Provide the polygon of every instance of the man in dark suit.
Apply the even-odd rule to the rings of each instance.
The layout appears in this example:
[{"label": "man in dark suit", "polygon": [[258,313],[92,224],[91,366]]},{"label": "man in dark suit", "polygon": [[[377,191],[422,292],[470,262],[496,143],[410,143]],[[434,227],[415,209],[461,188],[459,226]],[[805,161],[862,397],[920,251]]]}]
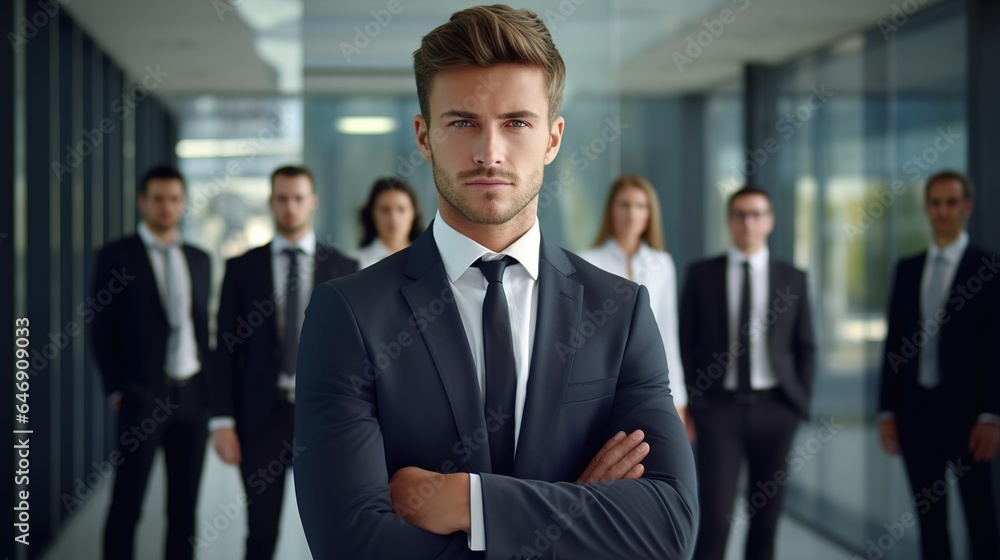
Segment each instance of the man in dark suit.
[{"label": "man in dark suit", "polygon": [[748,494],[758,491],[758,482],[772,489],[750,519],[745,555],[746,559],[771,559],[774,554],[774,538],[787,480],[774,480],[777,472],[787,473],[786,459],[798,422],[807,416],[814,370],[814,347],[805,274],[789,264],[771,257],[766,242],[775,222],[767,191],[748,186],[732,194],[728,203],[728,224],[733,244],[727,254],[692,264],[688,271],[680,309],[680,346],[689,397],[689,408],[697,435],[696,454],[700,484],[701,523],[694,558],[722,560],[731,523],[738,474],[745,457],[749,475]]},{"label": "man in dark suit", "polygon": [[196,504],[207,436],[208,398],[203,372],[207,368],[208,346],[207,300],[209,292],[210,262],[207,254],[182,242],[179,228],[185,204],[184,179],[172,166],[159,166],[148,171],[141,183],[137,202],[143,218],[136,234],[105,246],[97,255],[92,297],[102,305],[92,322],[91,341],[110,406],[117,414],[121,463],[117,465],[112,499],[104,537],[104,559],[132,559],[135,531],[155,450],[162,445],[167,465],[167,559],[190,559],[193,552],[188,540],[194,533]]},{"label": "man in dark suit", "polygon": [[998,257],[971,243],[964,227],[973,205],[973,190],[967,178],[955,172],[941,172],[926,181],[925,208],[934,237],[927,251],[898,263],[891,297],[880,394],[880,441],[887,454],[902,454],[913,493],[912,505],[919,515],[921,549],[924,559],[949,560],[952,556],[947,526],[947,492],[957,481],[969,530],[971,557],[975,559],[1000,558],[996,529],[997,525],[989,461],[996,453],[1000,439],[1000,290],[997,286]]},{"label": "man in dark suit", "polygon": [[308,298],[314,286],[358,270],[357,262],[349,259],[333,248],[317,242],[313,229],[312,218],[318,202],[311,173],[303,167],[289,166],[277,169],[272,175],[269,205],[275,217],[276,234],[273,241],[228,261],[220,300],[216,350],[217,362],[211,376],[213,415],[209,425],[214,435],[215,449],[225,463],[239,465],[248,497],[247,508],[249,529],[246,550],[247,560],[272,558],[277,540],[286,469],[291,459],[288,449],[293,449],[294,392],[298,335]]},{"label": "man in dark suit", "polygon": [[421,110],[414,122],[419,150],[433,166],[440,210],[429,228],[411,246],[357,273],[316,287],[306,314],[298,360],[296,492],[305,535],[315,558],[506,559],[514,557],[607,558],[688,558],[697,521],[696,482],[690,447],[670,397],[665,354],[645,288],[605,272],[552,244],[541,234],[536,214],[544,167],[557,156],[564,124],[558,114],[565,67],[542,21],[532,12],[491,5],[463,10],[426,36],[414,56]]}]

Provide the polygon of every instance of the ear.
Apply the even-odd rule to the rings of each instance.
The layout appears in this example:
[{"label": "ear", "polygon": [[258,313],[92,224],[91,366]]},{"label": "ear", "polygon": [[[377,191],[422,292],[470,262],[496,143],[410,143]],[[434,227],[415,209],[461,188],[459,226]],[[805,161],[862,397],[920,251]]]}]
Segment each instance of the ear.
[{"label": "ear", "polygon": [[561,144],[561,139],[563,134],[565,121],[563,117],[559,116],[553,121],[549,131],[549,141],[546,152],[544,162],[546,165],[552,162],[558,154]]},{"label": "ear", "polygon": [[423,158],[428,162],[432,162],[432,152],[429,143],[429,126],[422,115],[419,114],[414,117],[414,123],[416,143],[420,151]]}]

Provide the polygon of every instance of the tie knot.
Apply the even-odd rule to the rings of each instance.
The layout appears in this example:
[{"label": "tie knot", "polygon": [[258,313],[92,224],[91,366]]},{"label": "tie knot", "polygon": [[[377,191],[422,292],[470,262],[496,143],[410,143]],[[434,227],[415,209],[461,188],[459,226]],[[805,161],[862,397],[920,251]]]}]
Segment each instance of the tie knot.
[{"label": "tie knot", "polygon": [[282,253],[288,256],[293,262],[297,260],[298,256],[305,252],[301,248],[297,247],[288,247],[283,250]]},{"label": "tie knot", "polygon": [[742,264],[742,268],[745,272],[749,272],[750,270],[750,265],[749,260],[745,260],[740,264]]},{"label": "tie knot", "polygon": [[510,256],[504,256],[502,259],[488,260],[479,259],[471,265],[480,269],[488,282],[502,282],[503,273],[507,266],[517,263],[516,259]]}]

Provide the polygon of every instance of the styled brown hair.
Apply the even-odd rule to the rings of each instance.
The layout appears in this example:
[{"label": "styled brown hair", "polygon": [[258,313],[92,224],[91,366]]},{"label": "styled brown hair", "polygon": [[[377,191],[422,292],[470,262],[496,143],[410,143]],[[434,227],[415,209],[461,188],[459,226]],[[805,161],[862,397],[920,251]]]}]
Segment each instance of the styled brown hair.
[{"label": "styled brown hair", "polygon": [[731,194],[728,201],[727,208],[728,213],[732,211],[733,202],[737,199],[744,196],[757,195],[762,196],[768,201],[768,206],[773,208],[773,204],[770,195],[766,190],[754,185],[747,185]]},{"label": "styled brown hair", "polygon": [[271,187],[273,192],[276,178],[280,176],[288,178],[293,178],[299,176],[306,176],[308,179],[313,192],[315,193],[316,189],[312,174],[306,167],[295,165],[286,165],[275,170],[271,176]]},{"label": "styled brown hair", "polygon": [[935,182],[946,180],[953,180],[957,181],[962,185],[963,193],[963,198],[967,201],[972,201],[974,198],[974,189],[969,179],[959,172],[950,170],[946,170],[937,173],[928,179],[925,186],[925,204],[929,199],[930,188]]},{"label": "styled brown hair", "polygon": [[644,177],[637,175],[622,175],[613,183],[605,204],[604,208],[602,225],[594,242],[595,247],[600,246],[613,236],[612,208],[616,197],[620,191],[627,187],[637,187],[646,194],[649,211],[649,219],[641,238],[653,249],[665,251],[666,247],[663,238],[661,220],[661,210],[657,194],[652,184]]},{"label": "styled brown hair", "polygon": [[506,5],[475,6],[455,13],[448,22],[438,27],[422,38],[421,45],[413,54],[414,70],[421,113],[426,121],[430,123],[429,100],[433,79],[438,71],[465,66],[488,68],[505,62],[540,67],[545,73],[548,98],[548,116],[550,124],[558,115],[565,85],[565,66],[548,30],[541,19],[534,12],[524,9],[513,9]]}]

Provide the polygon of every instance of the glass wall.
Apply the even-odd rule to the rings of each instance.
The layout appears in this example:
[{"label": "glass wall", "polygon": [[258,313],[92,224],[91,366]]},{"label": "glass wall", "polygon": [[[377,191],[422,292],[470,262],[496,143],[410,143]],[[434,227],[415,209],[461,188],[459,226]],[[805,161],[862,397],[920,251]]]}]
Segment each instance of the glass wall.
[{"label": "glass wall", "polygon": [[[929,233],[922,207],[923,181],[939,169],[966,169],[964,15],[955,3],[920,12],[887,38],[878,28],[845,38],[830,47],[772,71],[775,130],[783,137],[773,173],[779,217],[775,238],[778,251],[809,273],[818,354],[812,421],[799,431],[793,452],[806,459],[789,482],[788,510],[857,553],[889,558],[916,557],[917,529],[909,530],[888,547],[867,550],[913,505],[900,458],[887,458],[877,444],[877,386],[885,333],[888,292],[896,260],[926,248]],[[959,558],[965,556],[965,535],[959,507],[951,507],[952,537]],[[837,430],[833,438],[826,442],[817,439],[823,425]]]}]

